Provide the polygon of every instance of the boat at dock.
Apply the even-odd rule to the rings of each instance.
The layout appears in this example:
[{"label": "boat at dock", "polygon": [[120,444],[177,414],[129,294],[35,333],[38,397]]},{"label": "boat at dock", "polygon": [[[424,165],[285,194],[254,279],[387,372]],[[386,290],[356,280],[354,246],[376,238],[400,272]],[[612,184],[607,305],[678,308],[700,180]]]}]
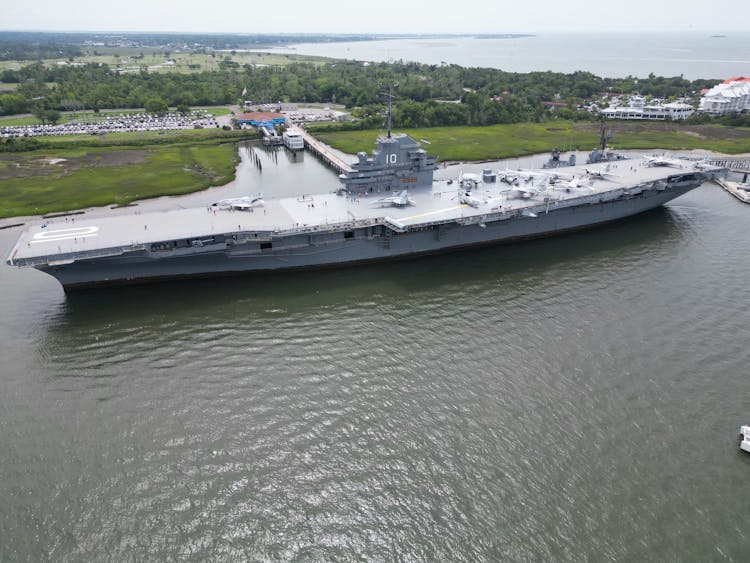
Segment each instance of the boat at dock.
[{"label": "boat at dock", "polygon": [[304,149],[304,139],[302,134],[299,130],[295,129],[289,129],[282,134],[283,143],[286,148],[293,151],[302,150]]},{"label": "boat at dock", "polygon": [[457,178],[433,181],[438,159],[428,155],[417,141],[406,135],[389,133],[378,140],[378,149],[371,155],[359,152],[356,162],[340,175],[341,187],[334,193],[273,199],[257,195],[219,202],[209,207],[94,218],[60,218],[42,221],[22,232],[6,261],[14,266],[35,268],[56,278],[66,290],[96,286],[147,282],[180,278],[268,272],[338,266],[402,258],[558,234],[621,219],[655,208],[693,189],[724,169],[686,160],[683,167],[655,166],[648,161],[602,162],[556,170],[503,170],[491,175],[459,174]]}]

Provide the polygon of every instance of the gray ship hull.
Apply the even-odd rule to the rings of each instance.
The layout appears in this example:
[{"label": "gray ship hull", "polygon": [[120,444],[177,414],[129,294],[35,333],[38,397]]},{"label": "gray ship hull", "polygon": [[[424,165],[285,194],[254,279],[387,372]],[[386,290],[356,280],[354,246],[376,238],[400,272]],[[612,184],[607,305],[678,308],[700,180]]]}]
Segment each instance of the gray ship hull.
[{"label": "gray ship hull", "polygon": [[703,179],[696,178],[682,182],[667,189],[649,189],[633,195],[623,194],[610,201],[587,201],[574,206],[537,208],[535,214],[477,215],[462,221],[426,224],[400,232],[377,222],[347,230],[289,234],[271,238],[265,243],[252,240],[238,243],[231,240],[190,249],[182,254],[170,255],[145,248],[114,256],[78,259],[70,263],[39,264],[34,266],[53,276],[68,290],[107,285],[115,285],[185,278],[285,271],[350,265],[365,262],[400,259],[411,256],[446,252],[478,246],[502,243],[578,230],[625,218],[657,207],[699,186]]}]

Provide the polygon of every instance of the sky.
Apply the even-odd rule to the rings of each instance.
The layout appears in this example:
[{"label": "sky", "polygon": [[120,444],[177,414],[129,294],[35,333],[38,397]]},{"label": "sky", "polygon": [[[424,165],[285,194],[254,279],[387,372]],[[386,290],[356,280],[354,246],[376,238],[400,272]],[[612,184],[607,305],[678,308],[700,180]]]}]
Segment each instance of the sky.
[{"label": "sky", "polygon": [[278,3],[247,0],[215,0],[208,2],[193,0],[129,0],[116,2],[83,0],[33,0],[29,3],[12,0],[0,0],[0,30],[61,31],[121,31],[243,33],[378,33],[385,34],[585,32],[708,31],[726,33],[750,30],[750,0],[724,0],[719,10],[704,0],[628,0],[624,3],[586,0],[466,0],[446,2],[404,2],[400,0],[349,1],[321,0],[286,0]]}]

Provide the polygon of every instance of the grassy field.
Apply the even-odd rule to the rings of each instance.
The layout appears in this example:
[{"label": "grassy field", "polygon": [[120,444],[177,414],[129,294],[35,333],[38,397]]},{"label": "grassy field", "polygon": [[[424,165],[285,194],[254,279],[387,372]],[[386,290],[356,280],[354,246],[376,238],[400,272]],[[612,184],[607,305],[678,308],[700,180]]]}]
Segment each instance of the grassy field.
[{"label": "grassy field", "polygon": [[20,153],[0,153],[0,217],[41,214],[109,204],[122,204],[138,199],[194,192],[212,185],[221,185],[233,179],[238,158],[236,144],[231,138],[193,137],[154,144],[146,137],[142,136],[137,139],[129,139],[134,146],[118,145],[110,146],[87,139],[80,141],[71,140],[63,147],[51,142],[42,149]]},{"label": "grassy field", "polygon": [[[428,141],[426,148],[430,154],[437,154],[443,161],[477,161],[503,159],[548,152],[554,147],[569,150],[590,150],[599,144],[599,124],[558,121],[538,124],[530,123],[476,127],[452,127],[403,130],[414,138]],[[615,149],[674,150],[702,149],[729,154],[750,153],[750,129],[707,125],[692,126],[666,123],[607,123],[607,130],[613,133],[609,145]],[[311,131],[323,141],[340,150],[352,154],[362,151],[372,151],[379,132],[366,131],[329,132],[322,128]]]},{"label": "grassy field", "polygon": [[[42,137],[37,137],[29,140],[40,145],[33,150],[53,150],[67,148],[76,148],[80,146],[97,147],[140,146],[146,144],[161,144],[186,143],[213,140],[217,142],[238,140],[250,137],[255,138],[255,135],[248,131],[213,129],[206,128],[204,129],[132,132],[115,132],[102,135],[92,135],[88,134]],[[4,151],[0,148],[0,153],[10,151]]]},{"label": "grassy field", "polygon": [[194,109],[200,109],[212,114],[216,117],[225,115],[229,115],[231,112],[230,108],[226,107],[202,107],[200,108],[191,108]]},{"label": "grassy field", "polygon": [[[4,116],[0,117],[0,127],[35,125],[41,124],[41,120],[37,118],[30,115],[20,116],[15,115],[11,116]],[[65,121],[64,119],[61,119],[61,123]]]}]

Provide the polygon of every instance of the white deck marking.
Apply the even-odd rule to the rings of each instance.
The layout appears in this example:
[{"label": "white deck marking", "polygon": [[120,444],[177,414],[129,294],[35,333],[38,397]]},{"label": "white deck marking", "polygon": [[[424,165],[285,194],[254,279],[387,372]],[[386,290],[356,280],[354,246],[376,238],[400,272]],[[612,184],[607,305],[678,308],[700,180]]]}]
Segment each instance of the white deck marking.
[{"label": "white deck marking", "polygon": [[469,207],[468,204],[461,204],[456,206],[451,207],[428,212],[416,214],[398,219],[401,221],[406,221],[424,217],[444,213],[456,210],[463,208]]},{"label": "white deck marking", "polygon": [[50,242],[55,242],[65,240],[71,240],[77,238],[81,238],[98,236],[99,227],[95,226],[89,226],[55,230],[47,230],[34,234],[31,241],[32,244]]}]

